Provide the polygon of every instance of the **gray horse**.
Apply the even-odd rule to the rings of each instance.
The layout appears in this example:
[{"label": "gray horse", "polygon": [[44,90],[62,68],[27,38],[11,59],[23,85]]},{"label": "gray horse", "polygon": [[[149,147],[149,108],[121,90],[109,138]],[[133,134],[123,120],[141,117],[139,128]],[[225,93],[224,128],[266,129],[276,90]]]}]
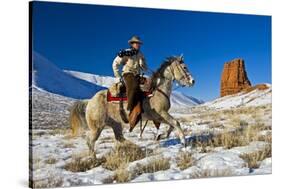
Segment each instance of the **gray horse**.
[{"label": "gray horse", "polygon": [[[169,128],[166,132],[165,136],[168,138],[174,127],[178,130],[180,140],[183,145],[186,146],[185,138],[183,130],[182,130],[179,122],[167,112],[170,108],[170,97],[172,90],[173,81],[175,81],[182,86],[193,86],[195,82],[184,63],[182,56],[174,56],[166,59],[152,76],[151,78],[153,91],[153,96],[148,98],[144,98],[142,105],[144,111],[142,115],[142,120],[150,120],[160,125],[160,123],[165,123],[169,125]],[[116,139],[121,142],[125,140],[122,129],[126,124],[122,119],[120,112],[120,108],[119,104],[113,103],[107,101],[107,90],[102,90],[95,94],[90,100],[78,101],[72,108],[70,116],[70,122],[73,134],[73,136],[77,134],[81,125],[86,124],[90,130],[88,134],[87,140],[90,152],[95,153],[95,144],[105,126],[108,126],[112,128]],[[126,102],[124,102],[124,106],[126,107]],[[134,130],[130,127],[130,131]]]}]

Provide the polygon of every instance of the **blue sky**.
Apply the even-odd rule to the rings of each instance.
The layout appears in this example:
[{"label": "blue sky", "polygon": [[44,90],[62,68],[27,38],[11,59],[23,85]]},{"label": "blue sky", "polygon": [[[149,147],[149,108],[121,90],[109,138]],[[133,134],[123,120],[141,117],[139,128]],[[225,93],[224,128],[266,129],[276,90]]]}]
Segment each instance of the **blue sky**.
[{"label": "blue sky", "polygon": [[223,64],[235,58],[241,58],[245,60],[248,76],[252,84],[263,83],[271,83],[271,16],[244,15],[186,11],[123,7],[57,3],[35,2],[33,12],[33,49],[47,58],[60,68],[97,74],[113,76],[112,61],[120,49],[128,47],[127,41],[133,35],[139,35],[144,42],[142,50],[151,69],[156,71],[164,58],[169,56],[183,53],[188,67],[196,81],[195,87],[185,88],[178,89],[186,94],[205,100],[210,100],[219,96],[220,80]]}]

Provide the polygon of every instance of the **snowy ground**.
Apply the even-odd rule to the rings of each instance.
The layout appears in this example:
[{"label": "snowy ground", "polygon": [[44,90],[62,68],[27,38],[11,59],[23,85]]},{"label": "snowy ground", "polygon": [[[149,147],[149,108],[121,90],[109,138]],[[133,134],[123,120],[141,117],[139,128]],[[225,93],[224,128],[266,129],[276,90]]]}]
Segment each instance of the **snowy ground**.
[{"label": "snowy ground", "polygon": [[[264,91],[253,91],[247,94],[241,94],[223,98],[188,109],[178,109],[171,112],[180,122],[185,134],[189,145],[185,149],[180,145],[177,136],[177,132],[173,131],[169,139],[158,141],[154,141],[156,130],[151,124],[147,126],[142,138],[138,138],[140,130],[137,126],[132,133],[128,133],[128,128],[123,129],[125,138],[139,146],[143,151],[147,153],[145,157],[141,159],[129,162],[122,166],[123,171],[129,173],[128,182],[138,182],[160,180],[183,179],[206,177],[266,174],[271,174],[271,152],[269,155],[266,150],[271,149],[271,88]],[[104,168],[103,164],[97,166],[88,170],[75,172],[66,169],[67,165],[75,160],[75,157],[88,156],[86,140],[84,135],[74,138],[70,137],[70,130],[66,127],[58,127],[49,125],[47,126],[33,127],[31,147],[32,153],[32,173],[35,187],[73,186],[80,185],[87,185],[119,182],[116,175],[121,174],[116,170],[111,170]],[[102,159],[114,150],[116,144],[112,130],[107,127],[102,133],[96,145],[97,152],[97,157]],[[167,160],[167,166],[160,167],[156,169],[156,164],[151,171],[139,171],[141,166],[147,165],[156,160],[157,162]],[[251,138],[244,143],[231,137],[234,136],[236,130],[246,130],[244,138]],[[218,138],[220,133],[234,133],[227,135],[216,144],[206,145],[206,141]],[[67,105],[69,106],[74,102],[70,98],[64,110],[58,110],[64,117],[68,115]],[[191,155],[191,163],[187,161],[179,161],[180,157],[187,154]],[[162,123],[159,133],[164,133],[168,126]],[[35,114],[40,109],[36,109],[34,115],[41,116],[48,116],[49,114]],[[57,104],[55,97],[52,96],[52,103]],[[243,157],[245,154],[250,156],[250,161]],[[33,125],[39,124],[40,120],[34,120]],[[179,163],[185,164],[187,166],[182,169]],[[63,97],[56,96],[61,103]],[[37,97],[41,95],[40,91],[36,91]],[[251,131],[246,129],[253,127]]]}]

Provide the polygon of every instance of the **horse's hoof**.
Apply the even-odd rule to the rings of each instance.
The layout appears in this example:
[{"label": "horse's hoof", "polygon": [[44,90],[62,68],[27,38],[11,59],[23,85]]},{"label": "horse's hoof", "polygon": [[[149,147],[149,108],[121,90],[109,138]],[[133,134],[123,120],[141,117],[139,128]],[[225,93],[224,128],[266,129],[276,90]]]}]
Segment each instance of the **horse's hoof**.
[{"label": "horse's hoof", "polygon": [[185,143],[181,143],[182,147],[185,148],[187,147],[187,144]]},{"label": "horse's hoof", "polygon": [[181,145],[185,148],[187,147],[187,144],[185,140],[183,141],[181,141]]},{"label": "horse's hoof", "polygon": [[155,139],[157,141],[159,141],[161,138],[161,134],[160,134],[156,136]]}]

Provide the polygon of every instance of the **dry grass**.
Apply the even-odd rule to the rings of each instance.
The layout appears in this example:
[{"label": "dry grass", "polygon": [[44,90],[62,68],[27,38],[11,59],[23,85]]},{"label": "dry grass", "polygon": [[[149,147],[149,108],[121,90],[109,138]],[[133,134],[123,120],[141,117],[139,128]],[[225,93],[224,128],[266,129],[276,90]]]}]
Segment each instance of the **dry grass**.
[{"label": "dry grass", "polygon": [[122,164],[122,166],[121,164],[117,170],[116,168],[115,175],[115,179],[113,179],[117,181],[116,182],[122,183],[127,182],[131,180],[131,175],[127,169],[126,170],[127,164]]},{"label": "dry grass", "polygon": [[244,146],[248,144],[249,144],[249,142],[245,137],[243,131],[236,130],[232,132],[224,132],[214,137],[211,143],[211,146],[215,147],[219,147],[221,146],[227,149],[228,149],[239,146]]},{"label": "dry grass", "polygon": [[216,147],[222,147],[226,149],[228,149],[239,146],[244,146],[249,144],[249,142],[248,138],[245,137],[245,134],[243,130],[237,129],[233,131],[229,131],[227,130],[223,131],[219,134],[212,136],[211,135],[209,139],[206,139],[203,141],[198,138],[195,141],[192,145],[198,148],[200,153],[206,153],[210,152]]},{"label": "dry grass", "polygon": [[50,157],[44,161],[45,163],[50,164],[54,164],[58,162],[58,160],[57,159],[53,157]]},{"label": "dry grass", "polygon": [[165,158],[155,158],[152,160],[147,164],[141,166],[141,172],[144,173],[153,173],[158,171],[165,170],[169,169],[170,167],[169,159]]},{"label": "dry grass", "polygon": [[[223,146],[224,148],[229,149],[235,147],[248,145],[250,142],[255,141],[261,140],[266,141],[271,143],[271,135],[268,135],[263,137],[259,135],[259,132],[266,129],[267,129],[271,128],[263,124],[259,123],[254,125],[248,126],[242,126],[234,131],[230,132],[223,132],[223,133],[216,136],[211,143],[212,146],[215,147]],[[246,124],[244,123],[240,123],[240,125]]]},{"label": "dry grass", "polygon": [[62,148],[75,148],[75,145],[72,143],[63,143],[62,146]]},{"label": "dry grass", "polygon": [[177,165],[180,169],[181,170],[187,169],[187,168],[192,166],[194,162],[194,159],[193,159],[191,154],[182,152],[180,152],[177,157],[176,160]]},{"label": "dry grass", "polygon": [[200,144],[201,146],[199,148],[199,153],[208,153],[213,152],[214,148],[213,146],[209,146],[205,143]]},{"label": "dry grass", "polygon": [[214,120],[216,121],[210,123],[209,126],[210,129],[220,128],[224,128],[224,125],[218,121]]},{"label": "dry grass", "polygon": [[29,187],[34,188],[50,188],[61,187],[63,183],[63,179],[59,177],[52,175],[47,178],[48,179],[36,181],[29,181]]},{"label": "dry grass", "polygon": [[104,168],[111,170],[115,170],[119,168],[120,166],[121,165],[126,164],[133,161],[141,159],[142,159],[147,156],[146,155],[145,151],[135,144],[129,141],[126,141],[122,143],[117,143],[113,151],[105,156],[106,161],[105,162],[103,165]]},{"label": "dry grass", "polygon": [[56,128],[51,130],[47,133],[50,135],[69,135],[70,134],[70,130],[68,129],[66,129]]},{"label": "dry grass", "polygon": [[253,130],[254,129],[258,131],[266,130],[270,130],[273,128],[269,125],[266,125],[259,120],[258,121],[257,119],[255,124],[251,126]]},{"label": "dry grass", "polygon": [[252,125],[247,128],[247,136],[250,142],[251,141],[265,141],[271,143],[271,133],[270,135],[262,136],[258,133],[260,133],[260,131],[271,130],[271,126],[265,125],[264,123],[258,122],[256,124]]},{"label": "dry grass", "polygon": [[233,109],[213,111],[207,111],[201,112],[197,116],[193,115],[193,119],[201,123],[205,123],[211,121],[208,125],[210,129],[214,129],[214,131],[221,131],[221,133],[202,141],[198,140],[191,144],[199,149],[196,149],[201,153],[206,153],[212,151],[216,147],[222,147],[226,149],[230,149],[230,148],[248,145],[251,141],[264,141],[270,143],[272,142],[271,134],[261,135],[261,131],[271,130],[271,125],[266,124],[267,120],[264,118],[265,113],[271,114],[271,108],[270,104],[265,106],[257,107],[242,107]]},{"label": "dry grass", "polygon": [[47,134],[48,132],[46,130],[40,131],[33,130],[29,132],[33,133],[32,134],[32,138],[37,139],[35,138],[41,137]]},{"label": "dry grass", "polygon": [[38,169],[42,167],[42,163],[41,158],[37,157],[36,158],[32,157],[32,159],[30,156],[29,161],[29,166],[30,170],[34,170]]},{"label": "dry grass", "polygon": [[239,127],[232,131],[226,130],[226,129],[219,134],[216,135],[204,141],[200,141],[198,138],[192,145],[198,148],[200,153],[206,153],[211,152],[213,148],[218,147],[222,147],[226,149],[230,149],[234,147],[245,146],[249,144],[250,142],[255,141],[265,141],[269,143],[271,143],[271,135],[260,135],[259,132],[266,129],[269,129],[270,127],[260,123],[250,126],[244,126],[249,124],[245,122],[243,122],[239,124],[241,125],[245,125]]},{"label": "dry grass", "polygon": [[270,134],[266,134],[268,135],[259,135],[257,139],[259,141],[263,141],[271,144],[272,142],[272,135]]},{"label": "dry grass", "polygon": [[99,166],[103,163],[105,162],[105,160],[104,158],[98,159],[96,157],[90,156],[89,155],[85,153],[80,153],[82,154],[74,155],[76,156],[72,157],[72,161],[66,164],[64,168],[69,171],[74,172],[84,172],[93,168]]},{"label": "dry grass", "polygon": [[260,165],[261,161],[267,158],[272,156],[272,151],[271,145],[267,145],[263,150],[260,150],[256,152],[245,154],[240,155],[240,157],[246,161],[249,169],[250,168],[255,169],[260,167]]},{"label": "dry grass", "polygon": [[115,171],[115,177],[114,177],[116,181],[121,183],[130,181],[131,180],[135,178],[135,177],[144,173],[153,173],[158,171],[165,170],[169,169],[170,167],[169,159],[165,158],[164,158],[154,157],[156,158],[152,158],[148,163],[142,164],[137,164],[137,167],[131,172],[129,172],[127,168],[128,164],[129,163],[122,163]]},{"label": "dry grass", "polygon": [[240,120],[239,122],[239,126],[242,127],[247,127],[248,126],[248,122],[244,120]]},{"label": "dry grass", "polygon": [[[211,123],[208,124],[210,129],[218,129],[219,127],[220,134],[217,134],[209,139],[203,140],[196,140],[192,145],[198,148],[199,153],[206,153],[212,151],[216,147],[222,147],[226,149],[230,149],[230,148],[248,145],[251,141],[263,141],[271,143],[271,134],[263,135],[260,134],[260,131],[271,130],[271,125],[266,125],[263,117],[260,116],[265,115],[265,112],[271,113],[271,106],[264,106],[259,108],[255,107],[243,107],[234,109],[205,112],[193,118],[203,123],[212,119]],[[197,118],[202,118],[201,120]],[[220,121],[223,120],[223,122]]]}]

